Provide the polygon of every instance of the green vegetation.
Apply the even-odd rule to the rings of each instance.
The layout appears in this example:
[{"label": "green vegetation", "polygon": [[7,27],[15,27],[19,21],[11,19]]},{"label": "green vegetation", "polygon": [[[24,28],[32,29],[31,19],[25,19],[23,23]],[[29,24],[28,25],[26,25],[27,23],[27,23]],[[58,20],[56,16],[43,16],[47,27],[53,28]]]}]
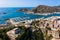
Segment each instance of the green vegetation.
[{"label": "green vegetation", "polygon": [[44,40],[44,37],[42,32],[40,28],[39,31],[38,29],[35,33],[35,40]]},{"label": "green vegetation", "polygon": [[9,29],[0,29],[0,40],[9,40],[9,39],[6,33]]},{"label": "green vegetation", "polygon": [[[15,28],[16,28],[15,25],[14,27],[2,29],[0,29],[0,40],[10,40],[6,33],[11,30]],[[23,31],[21,35],[22,36],[23,35],[25,30],[26,30],[25,26],[20,26],[18,27],[16,27],[21,29],[23,30]]]},{"label": "green vegetation", "polygon": [[53,38],[52,35],[48,36],[47,34],[46,36],[46,40],[51,40]]},{"label": "green vegetation", "polygon": [[49,32],[47,31],[52,29],[50,27],[46,27],[46,31],[45,34],[46,40],[51,40],[52,36],[51,34],[49,37],[47,33]]},{"label": "green vegetation", "polygon": [[23,31],[27,30],[26,29],[26,27],[24,26],[18,26],[18,28],[19,28]]},{"label": "green vegetation", "polygon": [[[31,27],[29,28],[25,28],[25,26],[20,26],[16,28],[20,28],[22,30],[22,34],[21,32],[16,39],[19,40],[44,40],[43,34],[41,30],[40,29],[36,30],[33,32],[32,33],[32,28]],[[0,40],[10,40],[6,33],[7,32],[17,27],[14,27],[10,28],[0,29]]]},{"label": "green vegetation", "polygon": [[10,28],[0,29],[0,40],[10,40],[6,33],[7,32],[10,30],[11,30],[16,27],[14,27]]},{"label": "green vegetation", "polygon": [[51,30],[51,28],[50,27],[46,27],[46,30]]},{"label": "green vegetation", "polygon": [[[44,37],[42,32],[39,28],[39,30],[35,30],[35,32],[32,32],[31,26],[30,28],[25,29],[24,27],[24,31],[19,35],[18,34],[17,40],[44,40]],[[20,28],[21,28],[21,27],[20,26]],[[22,26],[22,28],[23,28],[23,27]]]},{"label": "green vegetation", "polygon": [[26,28],[28,29],[23,29],[25,30],[21,33],[23,34],[18,35],[17,39],[20,40],[33,40],[32,36],[32,32],[30,28]]}]

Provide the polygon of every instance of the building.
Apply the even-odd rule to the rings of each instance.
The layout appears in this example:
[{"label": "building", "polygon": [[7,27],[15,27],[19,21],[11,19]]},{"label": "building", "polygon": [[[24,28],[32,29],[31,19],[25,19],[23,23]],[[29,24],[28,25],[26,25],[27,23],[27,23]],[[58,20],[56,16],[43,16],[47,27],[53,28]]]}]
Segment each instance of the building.
[{"label": "building", "polygon": [[13,29],[7,32],[7,34],[11,40],[16,40],[16,39],[18,36],[22,31],[20,29],[16,28]]}]

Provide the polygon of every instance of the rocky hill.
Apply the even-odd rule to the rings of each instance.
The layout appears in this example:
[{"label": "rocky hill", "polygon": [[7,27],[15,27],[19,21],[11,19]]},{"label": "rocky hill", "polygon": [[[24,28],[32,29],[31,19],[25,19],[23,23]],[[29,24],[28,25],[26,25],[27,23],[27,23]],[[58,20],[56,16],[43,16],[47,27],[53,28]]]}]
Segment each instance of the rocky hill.
[{"label": "rocky hill", "polygon": [[27,8],[22,8],[18,10],[18,12],[22,11],[26,12],[30,13],[28,12],[40,13],[51,13],[56,12],[60,12],[60,6],[48,6],[44,5],[40,5],[36,7],[31,10],[30,10]]},{"label": "rocky hill", "polygon": [[60,12],[60,6],[53,6],[55,7],[50,6],[41,5],[37,6],[37,7],[32,9],[33,12],[36,13],[51,13],[56,12]]},{"label": "rocky hill", "polygon": [[29,10],[30,9],[26,8],[22,8],[18,10],[16,11],[18,12],[22,12],[20,11],[25,12]]}]

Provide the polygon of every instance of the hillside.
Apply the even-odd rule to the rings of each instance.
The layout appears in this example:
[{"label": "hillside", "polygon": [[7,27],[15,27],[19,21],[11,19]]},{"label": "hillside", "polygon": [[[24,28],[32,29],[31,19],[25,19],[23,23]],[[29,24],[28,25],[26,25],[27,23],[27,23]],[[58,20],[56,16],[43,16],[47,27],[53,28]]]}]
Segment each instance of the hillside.
[{"label": "hillside", "polygon": [[56,12],[60,12],[60,6],[53,6],[55,7],[50,6],[41,5],[37,6],[37,7],[32,9],[33,12],[36,13],[51,13]]},{"label": "hillside", "polygon": [[22,11],[30,13],[32,12],[35,13],[51,13],[56,12],[60,12],[60,6],[48,6],[44,5],[40,5],[36,7],[31,10],[30,10],[27,8],[22,8],[16,11],[21,12]]},{"label": "hillside", "polygon": [[21,9],[17,10],[17,12],[22,12],[20,11],[25,12],[29,10],[30,9],[26,8],[19,8]]}]

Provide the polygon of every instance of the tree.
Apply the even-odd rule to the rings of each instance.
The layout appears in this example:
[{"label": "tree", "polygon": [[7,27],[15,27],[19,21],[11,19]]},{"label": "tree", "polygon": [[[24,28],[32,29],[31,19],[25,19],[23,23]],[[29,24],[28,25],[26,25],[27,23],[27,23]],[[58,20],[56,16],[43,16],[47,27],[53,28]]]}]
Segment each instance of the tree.
[{"label": "tree", "polygon": [[51,30],[51,28],[50,27],[46,27],[46,30]]},{"label": "tree", "polygon": [[0,29],[0,39],[3,40],[10,40],[6,33],[11,30],[15,28],[16,27],[11,27],[13,28],[8,28]]},{"label": "tree", "polygon": [[45,34],[46,40],[51,40],[52,35],[50,36],[49,37],[47,33],[49,29],[50,30],[52,29],[50,27],[46,27],[46,36]]},{"label": "tree", "polygon": [[44,40],[44,37],[42,32],[40,28],[38,28],[40,29],[35,32],[35,40]]},{"label": "tree", "polygon": [[0,29],[0,39],[5,40],[9,40],[9,39],[6,33],[3,31],[5,29]]},{"label": "tree", "polygon": [[32,33],[31,28],[26,29],[22,34],[21,34],[16,38],[19,40],[33,40],[32,35]]}]

